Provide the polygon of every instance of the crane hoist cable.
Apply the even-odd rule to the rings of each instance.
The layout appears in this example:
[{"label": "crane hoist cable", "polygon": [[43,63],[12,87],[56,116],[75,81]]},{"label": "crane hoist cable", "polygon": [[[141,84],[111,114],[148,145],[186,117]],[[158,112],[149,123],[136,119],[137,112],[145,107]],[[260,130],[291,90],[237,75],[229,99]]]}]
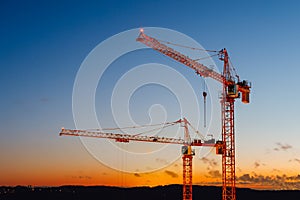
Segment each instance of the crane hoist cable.
[{"label": "crane hoist cable", "polygon": [[231,61],[230,56],[228,59],[229,61],[229,65],[230,63],[231,68],[238,80],[239,83],[240,81],[240,79],[238,75],[237,74],[236,70]]},{"label": "crane hoist cable", "polygon": [[220,52],[215,50],[208,50],[199,48],[191,47],[179,44],[172,43],[170,42],[157,39],[159,41],[162,43],[170,44],[171,45],[180,47],[189,49],[194,50],[204,51],[209,52],[217,52],[217,54],[210,55],[202,58],[197,58],[192,60],[197,61],[207,59],[215,56],[219,56],[220,54]]},{"label": "crane hoist cable", "polygon": [[136,126],[120,127],[111,128],[95,129],[89,129],[87,130],[96,131],[101,131],[116,130],[132,129],[138,128],[142,128],[149,127],[158,126],[172,124],[180,123],[180,120],[178,120],[174,122],[165,122],[157,124],[153,124],[143,125]]},{"label": "crane hoist cable", "polygon": [[[156,39],[159,41],[163,43],[169,44],[171,45],[194,50],[197,50],[209,52],[215,52],[216,54],[211,55],[201,58],[194,59],[192,60],[197,61],[207,59],[216,56],[220,56],[220,51],[212,50],[208,50],[199,48],[191,47],[184,45],[173,43],[167,41]],[[207,98],[206,85],[204,80],[204,89],[202,94],[204,99],[204,106],[203,110],[204,114],[204,128],[206,128],[206,96]],[[233,66],[232,65],[233,71],[234,69],[235,74],[237,74]]]},{"label": "crane hoist cable", "polygon": [[184,45],[173,43],[166,41],[157,39],[157,41],[160,41],[158,42],[169,44],[175,46],[186,48],[194,50],[196,50],[210,52],[218,52],[220,51],[212,50],[208,50],[200,48],[192,47]]},{"label": "crane hoist cable", "polygon": [[[112,131],[116,130],[131,129],[143,128],[150,127],[155,127],[155,128],[136,133],[137,134],[130,134],[133,136],[138,136],[146,133],[150,133],[156,131],[161,130],[168,127],[173,126],[181,122],[179,119],[178,121],[172,122],[168,122],[156,124],[144,125],[136,126],[124,127],[112,128],[94,129],[88,129],[89,131],[96,132],[101,131],[99,132],[106,131]],[[160,133],[158,133],[152,136],[156,136]],[[129,130],[127,133],[130,132]]]},{"label": "crane hoist cable", "polygon": [[192,60],[197,61],[207,59],[215,56],[219,56],[220,55],[220,51],[213,50],[209,50],[200,48],[192,47],[184,45],[173,43],[166,41],[158,39],[156,40],[162,43],[170,44],[171,45],[180,47],[189,49],[194,50],[196,50],[208,52],[213,52],[218,54],[215,54],[211,55],[201,58],[194,59]]},{"label": "crane hoist cable", "polygon": [[192,126],[190,122],[187,122],[188,124],[192,129],[201,139],[205,141],[207,139],[203,136],[205,135],[203,135],[193,126]]},{"label": "crane hoist cable", "polygon": [[[161,129],[169,127],[174,125],[176,124],[169,124],[167,125],[166,125],[162,127],[158,127],[153,129],[138,133],[133,135],[134,136],[143,135],[141,134],[149,133],[153,131],[161,130]],[[158,134],[154,135],[152,136],[156,136],[159,134],[157,133]]]},{"label": "crane hoist cable", "polygon": [[214,54],[212,55],[201,58],[195,59],[192,60],[197,61],[206,59],[216,56],[218,56],[220,54]]}]

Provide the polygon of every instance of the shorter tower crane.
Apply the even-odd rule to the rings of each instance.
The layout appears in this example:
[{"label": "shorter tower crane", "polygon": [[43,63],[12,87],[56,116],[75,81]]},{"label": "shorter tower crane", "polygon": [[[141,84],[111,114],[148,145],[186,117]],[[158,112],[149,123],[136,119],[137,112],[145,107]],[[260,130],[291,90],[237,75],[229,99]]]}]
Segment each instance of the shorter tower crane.
[{"label": "shorter tower crane", "polygon": [[[192,200],[192,159],[195,153],[193,146],[198,146],[215,147],[216,143],[214,137],[207,140],[205,140],[203,136],[201,140],[197,138],[193,139],[190,136],[188,127],[190,127],[195,131],[198,136],[201,136],[199,132],[194,128],[186,118],[178,120],[174,122],[169,122],[157,125],[163,125],[162,128],[163,128],[179,124],[184,128],[184,139],[178,138],[165,137],[153,136],[147,136],[139,134],[135,134],[121,133],[123,134],[116,133],[112,133],[104,132],[105,129],[79,130],[66,129],[62,128],[61,132],[58,134],[61,136],[75,136],[86,137],[103,138],[115,140],[115,142],[119,142],[128,143],[131,141],[148,142],[163,143],[178,144],[182,145],[182,149],[183,171],[183,200]],[[117,127],[116,129],[106,129],[107,130],[111,130],[122,129]],[[142,125],[143,128],[148,125]],[[136,126],[131,128],[138,128]],[[152,124],[147,126],[153,126]]]}]

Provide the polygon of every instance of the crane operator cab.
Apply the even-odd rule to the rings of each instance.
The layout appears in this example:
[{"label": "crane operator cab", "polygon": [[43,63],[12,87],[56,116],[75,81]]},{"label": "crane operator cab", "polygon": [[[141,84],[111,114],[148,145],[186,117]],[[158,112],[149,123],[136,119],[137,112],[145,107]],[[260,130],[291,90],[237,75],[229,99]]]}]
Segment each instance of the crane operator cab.
[{"label": "crane operator cab", "polygon": [[226,93],[227,91],[227,96],[231,98],[239,98],[239,95],[238,86],[234,81],[230,81],[227,85],[227,89]]},{"label": "crane operator cab", "polygon": [[195,153],[194,149],[191,148],[191,146],[182,146],[182,150],[181,148],[182,152],[182,154],[185,155],[195,155]]}]

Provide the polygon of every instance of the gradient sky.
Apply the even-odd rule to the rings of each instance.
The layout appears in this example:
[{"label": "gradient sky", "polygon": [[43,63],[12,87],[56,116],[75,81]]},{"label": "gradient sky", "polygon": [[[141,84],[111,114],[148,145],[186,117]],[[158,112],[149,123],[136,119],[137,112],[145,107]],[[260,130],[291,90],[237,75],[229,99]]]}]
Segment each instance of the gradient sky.
[{"label": "gradient sky", "polygon": [[[167,167],[151,173],[125,173],[114,170],[95,159],[85,148],[79,138],[57,136],[61,127],[75,128],[72,112],[72,92],[76,74],[85,58],[99,43],[112,36],[126,30],[142,27],[159,27],[172,29],[184,33],[198,42],[207,49],[216,49],[227,48],[234,66],[240,76],[252,82],[251,103],[247,105],[236,102],[236,113],[237,180],[240,186],[262,188],[293,188],[300,189],[300,156],[299,137],[300,107],[299,79],[300,71],[299,63],[300,29],[300,3],[296,1],[255,1],[97,1],[87,3],[82,1],[12,1],[0,3],[1,36],[0,41],[1,91],[0,108],[0,185],[58,185],[71,184],[128,186],[172,184],[182,182],[180,157]],[[194,158],[194,184],[216,184],[220,183],[221,159],[212,153],[204,157]],[[137,112],[141,109],[148,109],[151,104],[158,102],[164,103],[164,90],[158,87],[149,89],[155,93],[147,96],[147,101],[140,101],[143,94],[135,93],[136,104],[131,105],[133,116],[141,122],[147,122],[147,112]],[[137,60],[148,63],[152,56],[155,61],[159,60],[160,55],[149,51],[146,58],[137,53]],[[176,70],[194,76],[193,71],[179,64],[173,64]],[[116,80],[112,80],[98,88],[99,93],[108,90]],[[120,77],[122,73],[113,67],[106,78]],[[110,117],[100,116],[110,127]],[[127,63],[125,58],[118,61],[115,65]],[[101,110],[101,98],[97,97],[99,101],[96,107]],[[192,87],[197,88],[195,75],[195,80],[191,80]],[[171,119],[177,119],[176,113],[170,113]],[[124,158],[124,165],[133,165]],[[201,97],[202,90],[200,86],[197,95]],[[175,102],[167,110],[176,108]],[[129,55],[129,59],[135,60],[134,55]],[[159,158],[157,162],[166,162]],[[172,95],[166,94],[167,100]]]}]

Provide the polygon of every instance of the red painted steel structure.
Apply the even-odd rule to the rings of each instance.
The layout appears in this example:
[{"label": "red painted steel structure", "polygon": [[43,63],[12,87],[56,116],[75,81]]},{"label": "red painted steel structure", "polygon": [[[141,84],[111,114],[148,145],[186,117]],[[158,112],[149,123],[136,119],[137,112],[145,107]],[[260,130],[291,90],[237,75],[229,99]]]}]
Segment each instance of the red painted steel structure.
[{"label": "red painted steel structure", "polygon": [[185,154],[182,156],[183,162],[183,200],[192,200],[192,163],[193,155],[189,154]]},{"label": "red painted steel structure", "polygon": [[[223,91],[221,99],[222,121],[222,140],[223,144],[222,161],[222,181],[223,185],[222,190],[222,200],[236,200],[236,190],[235,183],[236,179],[235,172],[235,141],[234,118],[234,102],[237,95],[233,92],[232,96],[228,94],[228,88],[226,83],[224,81],[223,86]],[[229,80],[231,79],[230,74],[230,70],[228,60],[228,55],[226,50],[224,49],[222,58],[220,59],[224,61],[223,76],[225,79]]]},{"label": "red painted steel structure", "polygon": [[185,117],[182,122],[183,122],[184,132],[185,132],[184,137],[186,142],[185,146],[182,147],[182,151],[183,157],[182,155],[183,163],[183,200],[192,200],[192,161],[193,157],[195,154],[192,148],[191,147],[191,139],[189,133],[188,126],[188,122]]},{"label": "red painted steel structure", "polygon": [[[207,67],[169,47],[162,43],[156,39],[149,36],[144,33],[142,28],[139,35],[136,40],[157,51],[189,67],[196,71],[196,73],[203,77],[209,77],[223,84],[223,90],[220,102],[221,102],[222,122],[222,142],[218,142],[216,145],[217,149],[217,153],[222,155],[222,200],[236,200],[235,175],[235,141],[234,118],[234,103],[236,98],[240,98],[240,94],[242,94],[242,103],[249,103],[249,97],[251,85],[246,80],[240,81],[238,75],[235,75],[238,80],[236,81],[231,71],[232,70],[229,65],[229,58],[226,48],[218,52],[220,60],[224,61],[223,73],[221,74]],[[192,158],[185,157],[186,165],[184,172],[188,171],[189,165],[187,164]],[[184,199],[192,199],[192,195],[187,198],[184,195]],[[188,180],[188,175],[184,177]]]},{"label": "red painted steel structure", "polygon": [[[186,118],[185,118],[172,122],[165,123],[167,124],[175,125],[180,123],[183,128],[184,126],[184,139],[164,137],[139,135],[124,134],[121,134],[104,132],[98,129],[92,130],[82,130],[66,129],[62,128],[59,134],[61,136],[75,136],[100,138],[113,139],[117,142],[129,143],[130,141],[149,142],[162,143],[179,144],[183,145],[182,148],[183,170],[183,200],[192,200],[192,160],[195,153],[191,146],[198,146],[215,147],[215,140],[213,139],[202,141],[199,139],[191,139],[189,132],[188,125],[192,126],[191,125]],[[118,129],[110,129],[113,130],[119,130]],[[131,128],[137,128],[136,126]]]}]

